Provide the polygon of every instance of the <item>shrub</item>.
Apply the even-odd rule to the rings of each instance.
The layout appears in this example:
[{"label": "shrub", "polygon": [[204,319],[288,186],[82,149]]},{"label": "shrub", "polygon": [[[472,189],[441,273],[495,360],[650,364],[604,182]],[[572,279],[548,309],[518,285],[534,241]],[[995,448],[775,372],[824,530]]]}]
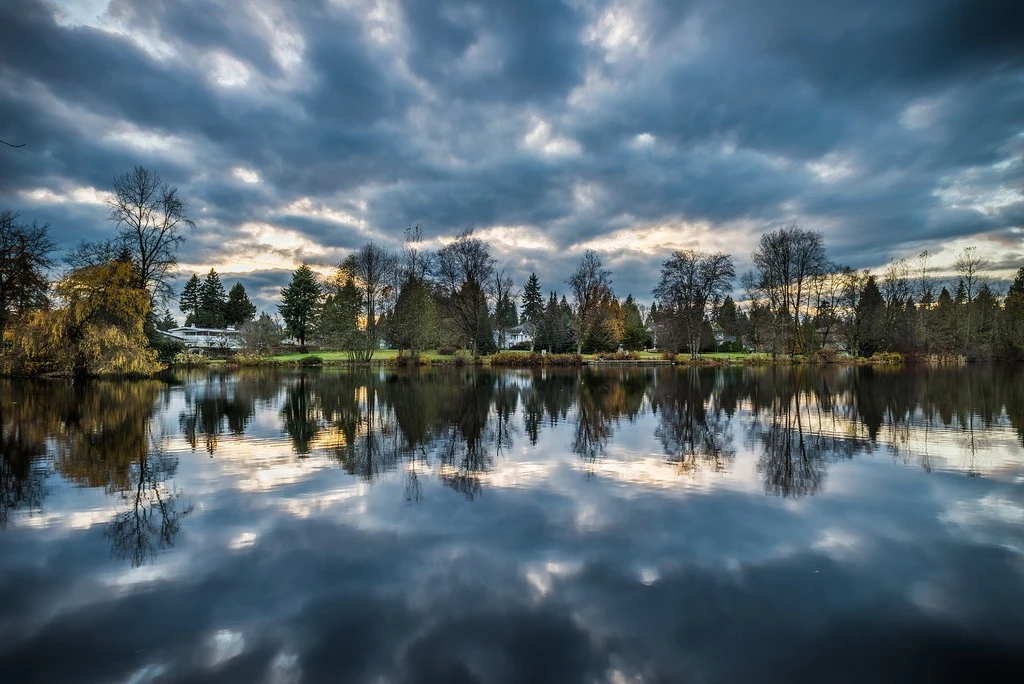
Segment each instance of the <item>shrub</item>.
[{"label": "shrub", "polygon": [[519,351],[530,351],[531,347],[531,343],[524,341],[522,342],[518,342],[511,346],[510,350]]},{"label": "shrub", "polygon": [[563,354],[548,354],[543,356],[544,365],[553,366],[579,366],[583,365],[583,360],[581,355],[574,353],[567,353]]},{"label": "shrub", "polygon": [[437,354],[441,356],[454,356],[456,353],[456,349],[451,346],[442,346],[437,349]]},{"label": "shrub", "polygon": [[191,350],[185,350],[176,354],[173,358],[172,365],[179,367],[195,367],[208,365],[210,361],[203,353]]},{"label": "shrub", "polygon": [[316,355],[311,355],[302,358],[298,360],[298,365],[304,367],[311,367],[322,366],[324,362],[320,356]]},{"label": "shrub", "polygon": [[598,355],[598,359],[602,360],[623,361],[635,361],[640,359],[640,354],[636,351],[626,351],[620,350],[612,353],[603,353]]},{"label": "shrub", "polygon": [[543,355],[538,352],[528,353],[511,352],[510,351],[496,353],[490,357],[490,362],[492,366],[507,366],[514,367],[537,366],[543,365]]},{"label": "shrub", "polygon": [[429,358],[423,355],[418,354],[414,356],[410,354],[404,354],[404,353],[397,356],[394,361],[395,365],[400,367],[421,366],[427,366],[432,364]]},{"label": "shrub", "polygon": [[813,362],[821,364],[830,364],[835,363],[837,355],[835,349],[817,349],[812,355]]},{"label": "shrub", "polygon": [[677,356],[675,352],[670,350],[663,350],[660,357],[664,360],[672,361],[676,361]]},{"label": "shrub", "polygon": [[243,352],[239,352],[233,356],[230,360],[231,363],[242,366],[252,366],[269,365],[273,362],[269,358],[255,353]]},{"label": "shrub", "polygon": [[902,364],[904,360],[902,355],[897,352],[876,352],[870,359],[872,363],[887,365],[895,365]]}]

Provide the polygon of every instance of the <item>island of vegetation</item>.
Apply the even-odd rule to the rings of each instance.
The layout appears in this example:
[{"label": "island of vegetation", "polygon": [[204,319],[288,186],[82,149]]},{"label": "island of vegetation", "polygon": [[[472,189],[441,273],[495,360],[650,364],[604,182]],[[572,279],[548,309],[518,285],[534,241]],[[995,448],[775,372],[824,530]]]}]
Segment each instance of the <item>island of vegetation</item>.
[{"label": "island of vegetation", "polygon": [[[179,249],[194,225],[186,199],[151,170],[139,166],[114,180],[108,200],[111,238],[77,245],[57,264],[48,225],[24,222],[14,210],[0,210],[0,372],[10,375],[149,376],[170,365],[199,365],[220,361],[239,364],[389,363],[399,365],[482,363],[517,366],[595,363],[951,362],[1024,360],[1024,266],[1003,294],[989,263],[973,246],[962,250],[950,273],[939,274],[926,250],[914,259],[893,259],[881,274],[852,269],[828,259],[823,234],[791,224],[765,233],[751,256],[752,270],[738,278],[732,255],[694,250],[674,250],[663,263],[649,307],[630,294],[621,300],[598,252],[585,251],[575,270],[555,287],[544,287],[535,273],[520,288],[492,256],[489,244],[469,230],[435,250],[427,250],[420,226],[409,227],[397,252],[373,241],[357,249],[324,278],[305,263],[294,271],[274,314],[257,311],[241,282],[226,291],[216,271],[190,277],[180,293],[173,291]],[[220,347],[192,348],[172,331],[181,329],[168,307],[175,296],[187,327],[232,334]]]}]

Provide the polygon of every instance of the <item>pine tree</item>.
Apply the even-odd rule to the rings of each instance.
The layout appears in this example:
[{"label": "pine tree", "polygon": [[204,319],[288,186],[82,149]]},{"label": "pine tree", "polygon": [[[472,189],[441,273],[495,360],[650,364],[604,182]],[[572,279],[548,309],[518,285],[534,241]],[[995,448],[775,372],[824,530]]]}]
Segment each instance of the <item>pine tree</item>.
[{"label": "pine tree", "polygon": [[200,291],[200,301],[198,310],[195,316],[197,325],[201,327],[216,328],[222,328],[225,324],[225,310],[227,299],[226,294],[218,274],[212,267],[203,282]]},{"label": "pine tree", "polygon": [[156,328],[159,330],[166,331],[171,329],[177,327],[177,322],[171,313],[169,309],[165,308],[162,318],[156,322]]},{"label": "pine tree", "polygon": [[885,338],[885,303],[874,276],[869,276],[861,293],[856,308],[857,332],[857,346],[861,356],[868,357],[883,349]]},{"label": "pine tree", "polygon": [[522,297],[522,322],[529,323],[534,326],[534,341],[531,345],[531,351],[534,350],[536,340],[537,330],[541,319],[544,314],[544,302],[538,278],[535,273],[531,273],[524,287]]},{"label": "pine tree", "polygon": [[632,351],[645,349],[647,336],[642,316],[634,298],[629,294],[623,304],[623,326],[622,345],[624,349]]},{"label": "pine tree", "polygon": [[244,287],[240,282],[236,282],[229,292],[226,304],[224,310],[224,316],[225,324],[229,326],[238,327],[254,319],[256,312],[256,308],[250,300]]},{"label": "pine tree", "polygon": [[291,334],[297,339],[301,350],[305,352],[305,342],[313,330],[316,315],[319,310],[322,291],[321,286],[308,264],[303,263],[293,274],[288,286],[281,289],[282,303],[277,307]]},{"label": "pine tree", "polygon": [[179,302],[179,307],[182,312],[186,314],[187,320],[186,324],[192,323],[200,306],[200,296],[202,284],[197,274],[193,274],[184,287],[181,294]]},{"label": "pine tree", "polygon": [[1015,293],[1024,295],[1024,267],[1020,267],[1017,272],[1014,280],[1009,289],[1007,296],[1011,295]]}]

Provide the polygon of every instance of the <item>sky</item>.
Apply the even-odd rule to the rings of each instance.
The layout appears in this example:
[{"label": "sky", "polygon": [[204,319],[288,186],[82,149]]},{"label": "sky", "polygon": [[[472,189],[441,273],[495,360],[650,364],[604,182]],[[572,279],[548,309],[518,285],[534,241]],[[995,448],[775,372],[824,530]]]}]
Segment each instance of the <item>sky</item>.
[{"label": "sky", "polygon": [[932,251],[937,267],[949,266],[963,247],[973,244],[994,263],[993,277],[1006,279],[1024,260],[1024,4],[1005,0],[867,0],[850,4],[807,0],[639,0],[628,4],[595,0],[317,0],[229,2],[198,0],[0,0],[0,139],[25,147],[0,147],[0,206],[51,225],[52,237],[63,246],[112,235],[104,201],[114,177],[142,164],[186,195],[197,226],[180,253],[181,279],[216,268],[228,286],[241,280],[258,306],[270,312],[291,271],[304,260],[325,274],[352,250],[370,240],[399,248],[405,228],[418,223],[434,247],[470,228],[490,242],[497,263],[520,284],[535,270],[545,290],[566,291],[564,280],[587,248],[597,250],[611,271],[615,293],[649,300],[662,263],[675,248],[731,252],[742,274],[761,233],[791,222],[823,233],[830,258],[857,268],[882,268],[891,259]]}]

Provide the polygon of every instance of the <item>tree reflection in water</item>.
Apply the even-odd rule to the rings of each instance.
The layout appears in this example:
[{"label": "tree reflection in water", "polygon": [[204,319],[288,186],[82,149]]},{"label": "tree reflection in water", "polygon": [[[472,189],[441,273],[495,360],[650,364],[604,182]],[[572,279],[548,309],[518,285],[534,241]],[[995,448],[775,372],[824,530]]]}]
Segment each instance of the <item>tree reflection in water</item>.
[{"label": "tree reflection in water", "polygon": [[275,418],[297,457],[329,456],[349,475],[370,483],[399,470],[406,502],[422,501],[426,478],[433,478],[471,500],[480,496],[494,467],[512,457],[518,439],[528,454],[550,432],[554,449],[570,450],[592,476],[609,455],[624,423],[648,424],[676,478],[733,470],[739,439],[750,451],[766,493],[786,497],[810,496],[822,491],[830,463],[883,449],[901,462],[916,462],[927,471],[936,467],[933,443],[960,446],[962,472],[978,475],[990,467],[987,445],[995,429],[1012,429],[1024,446],[1024,372],[1016,368],[890,369],[834,367],[533,370],[509,372],[470,367],[420,371],[368,370],[189,372],[158,381],[72,383],[60,381],[0,380],[0,524],[43,509],[54,473],[79,486],[101,488],[117,500],[119,507],[106,529],[114,554],[138,566],[173,544],[191,510],[174,481],[179,462],[157,427],[173,396],[184,400],[177,422],[188,445],[215,456],[223,438],[249,439],[258,413]]},{"label": "tree reflection in water", "polygon": [[659,423],[655,432],[671,462],[677,465],[680,473],[693,473],[703,468],[722,473],[731,466],[736,454],[731,427],[735,404],[729,405],[733,395],[721,387],[722,375],[702,373],[698,368],[684,369],[667,382],[659,382],[654,389],[652,403],[658,413]]},{"label": "tree reflection in water", "polygon": [[[47,463],[66,480],[80,486],[101,488],[110,495],[117,495],[122,506],[105,529],[114,555],[138,566],[153,558],[158,551],[172,545],[180,529],[180,520],[191,511],[191,506],[183,506],[171,480],[177,468],[177,458],[164,453],[162,440],[152,434],[155,403],[164,383],[153,381],[50,382],[46,383],[3,381],[0,385],[0,408],[4,445],[4,472],[14,472],[12,465],[24,469],[25,458],[33,462],[22,482],[14,486],[3,484],[5,505],[10,492],[25,492],[25,478],[33,492],[41,492],[36,473],[48,473]],[[32,507],[42,507],[42,496],[30,501]]]}]

